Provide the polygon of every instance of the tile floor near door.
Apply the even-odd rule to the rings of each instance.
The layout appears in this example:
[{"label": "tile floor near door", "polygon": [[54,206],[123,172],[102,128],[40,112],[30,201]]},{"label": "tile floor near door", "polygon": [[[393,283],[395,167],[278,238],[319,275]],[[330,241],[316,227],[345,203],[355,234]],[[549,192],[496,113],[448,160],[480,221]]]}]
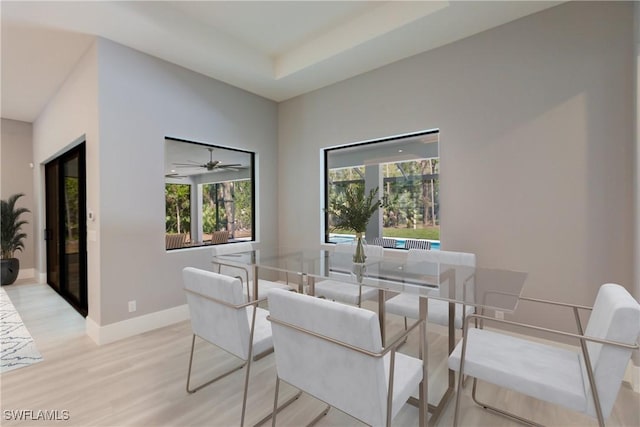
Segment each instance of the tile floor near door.
[{"label": "tile floor near door", "polygon": [[[243,375],[241,370],[191,395],[184,390],[191,338],[190,322],[184,322],[99,347],[84,334],[84,319],[47,286],[24,282],[4,287],[31,334],[45,361],[1,375],[0,425],[41,426],[235,426],[239,423]],[[485,384],[480,391],[488,403],[496,403],[545,425],[554,426],[596,426],[598,422],[585,416]],[[246,425],[251,425],[271,409],[275,382],[273,353],[252,365]],[[238,363],[225,352],[199,341],[194,367],[195,383]],[[640,395],[632,391],[624,382],[607,426],[640,427]],[[466,388],[461,410],[463,426],[514,426],[518,424],[484,411],[471,402],[469,382]],[[324,407],[322,403],[304,395],[278,417],[278,426],[303,426]],[[68,411],[68,420],[54,421],[14,421],[7,415],[21,410]],[[442,369],[446,347],[446,338],[435,331],[430,333],[430,371]],[[317,426],[358,426],[363,425],[333,408]],[[394,426],[417,426],[417,408],[406,405],[394,422]],[[438,422],[439,427],[453,424],[453,400]],[[401,350],[415,355],[417,340],[415,336]],[[391,318],[392,330],[399,331],[402,326],[401,318]],[[289,396],[295,391],[290,387],[282,386],[280,396]]]}]

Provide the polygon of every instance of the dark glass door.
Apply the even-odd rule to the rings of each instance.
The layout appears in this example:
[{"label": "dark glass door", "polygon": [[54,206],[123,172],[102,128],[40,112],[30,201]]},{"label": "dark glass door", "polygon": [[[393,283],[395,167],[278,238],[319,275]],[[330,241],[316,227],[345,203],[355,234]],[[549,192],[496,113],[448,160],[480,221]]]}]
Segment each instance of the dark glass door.
[{"label": "dark glass door", "polygon": [[86,207],[85,148],[84,143],[45,165],[46,183],[46,195],[47,281],[52,287],[83,315],[87,315],[86,223]]},{"label": "dark glass door", "polygon": [[60,292],[60,246],[58,206],[59,195],[58,192],[58,161],[53,161],[45,166],[46,183],[45,184],[46,206],[46,228],[45,232],[47,264],[47,283],[57,291]]}]

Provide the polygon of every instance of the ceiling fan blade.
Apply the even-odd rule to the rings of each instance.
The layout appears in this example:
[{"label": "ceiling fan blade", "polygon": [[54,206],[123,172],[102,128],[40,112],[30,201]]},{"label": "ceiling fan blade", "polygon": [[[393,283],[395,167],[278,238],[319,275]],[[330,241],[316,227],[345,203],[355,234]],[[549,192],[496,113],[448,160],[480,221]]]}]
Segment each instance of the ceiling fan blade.
[{"label": "ceiling fan blade", "polygon": [[174,162],[172,163],[175,164],[184,164],[182,165],[189,164],[193,164],[200,165],[201,163],[202,162],[190,160],[186,160],[186,163]]},{"label": "ceiling fan blade", "polygon": [[208,165],[194,164],[175,164],[173,165],[177,168],[206,168],[207,166]]}]

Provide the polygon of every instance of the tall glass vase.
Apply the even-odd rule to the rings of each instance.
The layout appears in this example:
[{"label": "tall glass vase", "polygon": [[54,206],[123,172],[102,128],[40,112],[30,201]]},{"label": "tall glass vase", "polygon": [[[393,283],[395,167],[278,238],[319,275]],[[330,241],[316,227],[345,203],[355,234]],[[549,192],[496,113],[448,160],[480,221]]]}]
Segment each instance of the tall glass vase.
[{"label": "tall glass vase", "polygon": [[366,256],[365,252],[366,242],[361,233],[356,233],[355,248],[353,254],[353,260],[352,273],[358,283],[362,283],[365,274],[366,266],[365,264]]},{"label": "tall glass vase", "polygon": [[361,232],[356,234],[356,245],[353,257],[353,262],[359,264],[364,264],[366,259],[365,248],[366,242]]}]

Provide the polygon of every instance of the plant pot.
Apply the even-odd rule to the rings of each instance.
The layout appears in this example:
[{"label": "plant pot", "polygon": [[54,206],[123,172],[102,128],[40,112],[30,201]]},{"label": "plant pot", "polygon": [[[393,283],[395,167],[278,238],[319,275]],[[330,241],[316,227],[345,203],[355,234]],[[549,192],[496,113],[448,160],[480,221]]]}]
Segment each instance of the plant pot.
[{"label": "plant pot", "polygon": [[19,261],[17,258],[1,259],[1,270],[0,275],[1,281],[1,285],[9,285],[15,282],[17,279],[19,271]]}]

